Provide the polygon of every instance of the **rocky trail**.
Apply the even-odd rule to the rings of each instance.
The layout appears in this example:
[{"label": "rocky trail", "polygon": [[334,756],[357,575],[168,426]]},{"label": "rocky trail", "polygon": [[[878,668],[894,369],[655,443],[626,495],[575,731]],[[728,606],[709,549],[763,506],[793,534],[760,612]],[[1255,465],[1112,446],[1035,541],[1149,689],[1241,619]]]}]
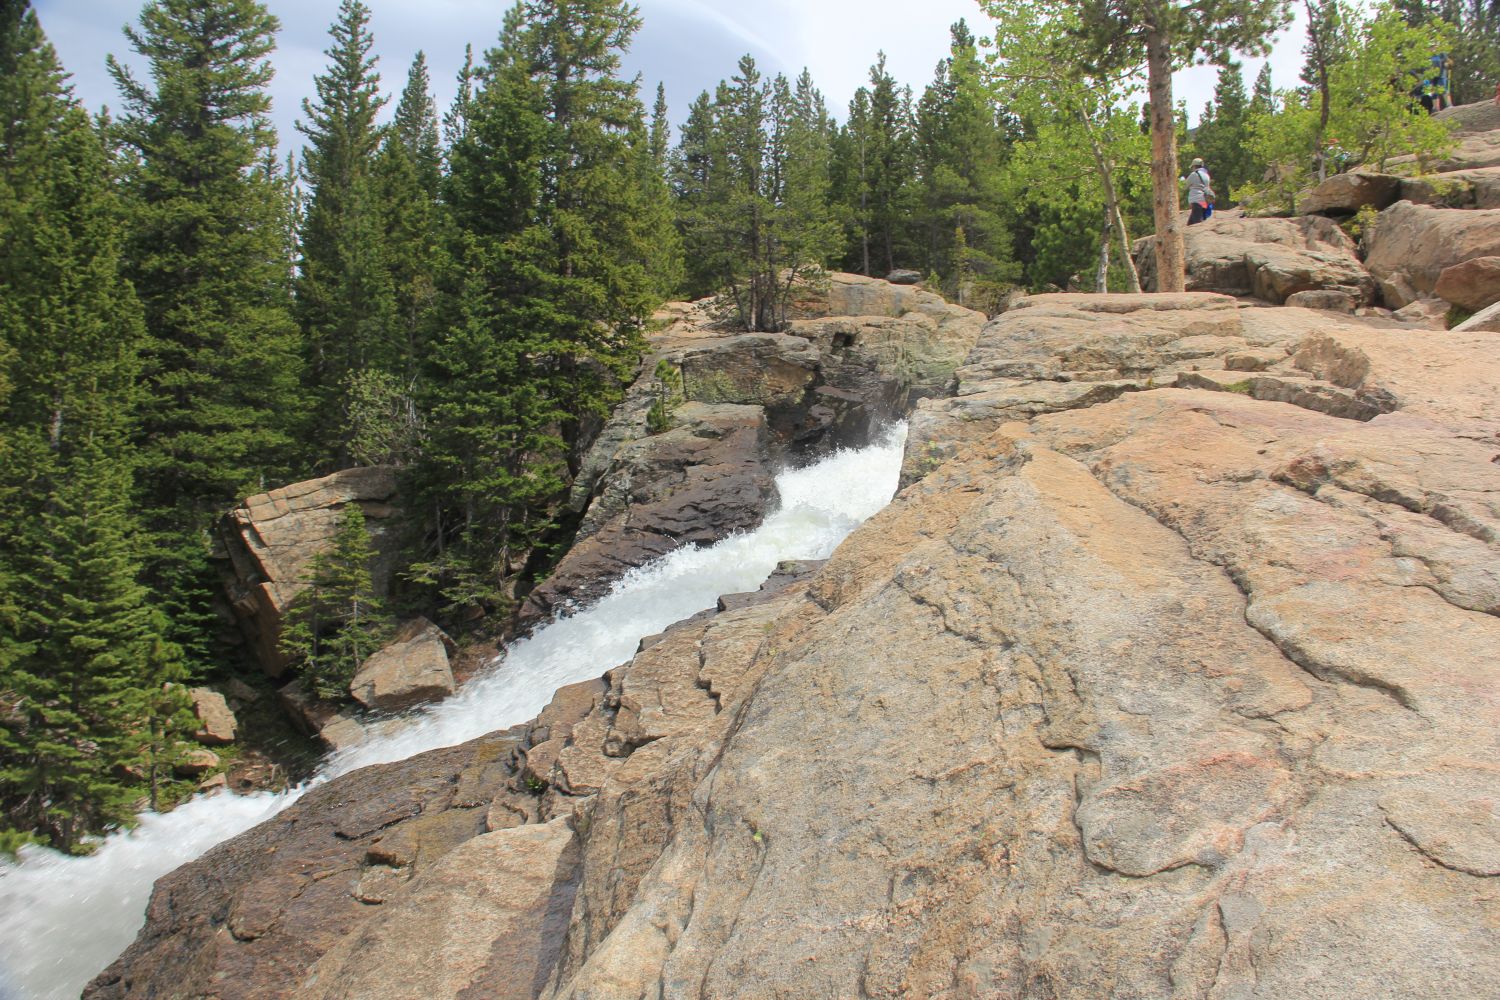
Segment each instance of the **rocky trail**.
[{"label": "rocky trail", "polygon": [[726,335],[681,306],[655,343],[682,373],[686,396],[673,431],[641,433],[656,385],[644,379],[602,435],[578,495],[582,540],[533,604],[539,617],[666,552],[759,523],[771,499],[769,471],[795,440],[851,441],[913,405],[898,497],[821,562],[782,565],[763,586],[642,640],[630,662],[559,691],[531,723],[330,780],[274,819],[159,881],[142,935],[84,996],[264,998],[966,997],[1191,998],[1500,997],[1500,365],[1495,347],[1500,225],[1487,192],[1500,121],[1474,107],[1451,111],[1465,130],[1444,175],[1334,183],[1311,204],[1347,216],[1366,203],[1381,211],[1362,251],[1328,218],[1228,219],[1190,231],[1188,294],[1031,296],[989,322],[911,289],[845,276],[784,335]]}]

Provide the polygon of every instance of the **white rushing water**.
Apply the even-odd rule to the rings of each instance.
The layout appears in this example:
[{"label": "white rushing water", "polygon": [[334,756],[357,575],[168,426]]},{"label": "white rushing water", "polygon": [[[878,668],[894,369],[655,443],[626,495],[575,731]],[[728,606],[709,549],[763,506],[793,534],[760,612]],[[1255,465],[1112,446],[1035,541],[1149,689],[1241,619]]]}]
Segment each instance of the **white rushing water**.
[{"label": "white rushing water", "polygon": [[[713,606],[720,595],[755,590],[782,560],[826,558],[851,531],[890,502],[897,483],[906,430],[904,424],[891,428],[878,444],[862,450],[839,453],[812,466],[779,475],[780,507],[757,529],[706,548],[680,550],[626,576],[594,606],[551,623],[511,645],[493,665],[445,701],[386,724],[375,738],[326,760],[313,784],[368,765],[402,760],[426,751],[454,745],[534,718],[559,687],[596,677],[631,658],[640,639]],[[305,787],[282,794],[241,797],[225,794],[194,800],[166,815],[145,815],[137,829],[111,837],[90,857],[70,858],[43,849],[24,849],[18,866],[0,866],[0,1000],[74,1000],[85,984],[128,946],[138,931],[154,880],[294,803]]]}]

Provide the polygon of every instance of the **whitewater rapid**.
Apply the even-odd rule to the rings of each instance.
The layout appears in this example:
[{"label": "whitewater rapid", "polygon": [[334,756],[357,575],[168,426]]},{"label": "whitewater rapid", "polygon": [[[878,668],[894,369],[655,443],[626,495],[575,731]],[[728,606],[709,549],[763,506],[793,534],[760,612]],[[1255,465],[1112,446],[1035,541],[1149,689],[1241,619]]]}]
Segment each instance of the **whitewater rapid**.
[{"label": "whitewater rapid", "polygon": [[131,943],[141,924],[156,879],[291,806],[310,786],[368,765],[398,761],[429,750],[455,745],[528,720],[545,707],[558,687],[594,678],[631,658],[640,639],[713,606],[720,595],[756,590],[782,560],[826,558],[849,533],[888,504],[897,487],[906,431],[899,423],[868,448],[836,454],[813,465],[777,476],[780,506],[756,531],[736,535],[710,547],[682,549],[625,576],[595,605],[549,624],[513,644],[485,671],[445,701],[387,723],[365,743],[329,757],[310,784],[281,794],[242,796],[223,794],[193,800],[167,814],[147,814],[135,830],[109,837],[92,856],[77,858],[38,848],[23,849],[18,865],[0,865],[0,1000],[74,1000],[89,981]]}]

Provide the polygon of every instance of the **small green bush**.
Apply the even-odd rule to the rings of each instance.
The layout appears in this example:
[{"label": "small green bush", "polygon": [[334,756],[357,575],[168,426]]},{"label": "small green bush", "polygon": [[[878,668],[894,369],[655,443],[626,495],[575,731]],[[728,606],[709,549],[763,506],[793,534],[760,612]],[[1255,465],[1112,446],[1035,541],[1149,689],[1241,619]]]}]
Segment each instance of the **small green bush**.
[{"label": "small green bush", "polygon": [[672,425],[672,414],[685,399],[685,381],[682,371],[665,358],[658,363],[654,374],[657,381],[657,397],[647,413],[647,426],[650,434],[658,434],[670,429]]}]

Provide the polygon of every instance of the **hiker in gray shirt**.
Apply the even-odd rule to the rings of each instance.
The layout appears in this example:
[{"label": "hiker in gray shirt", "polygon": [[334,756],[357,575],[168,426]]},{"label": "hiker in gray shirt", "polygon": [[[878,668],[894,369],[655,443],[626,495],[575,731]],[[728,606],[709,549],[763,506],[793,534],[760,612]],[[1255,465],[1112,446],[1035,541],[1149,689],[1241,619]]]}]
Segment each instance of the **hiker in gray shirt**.
[{"label": "hiker in gray shirt", "polygon": [[1192,163],[1192,168],[1187,177],[1190,214],[1188,226],[1203,222],[1211,212],[1211,206],[1216,197],[1211,185],[1211,178],[1201,158],[1195,158]]}]

